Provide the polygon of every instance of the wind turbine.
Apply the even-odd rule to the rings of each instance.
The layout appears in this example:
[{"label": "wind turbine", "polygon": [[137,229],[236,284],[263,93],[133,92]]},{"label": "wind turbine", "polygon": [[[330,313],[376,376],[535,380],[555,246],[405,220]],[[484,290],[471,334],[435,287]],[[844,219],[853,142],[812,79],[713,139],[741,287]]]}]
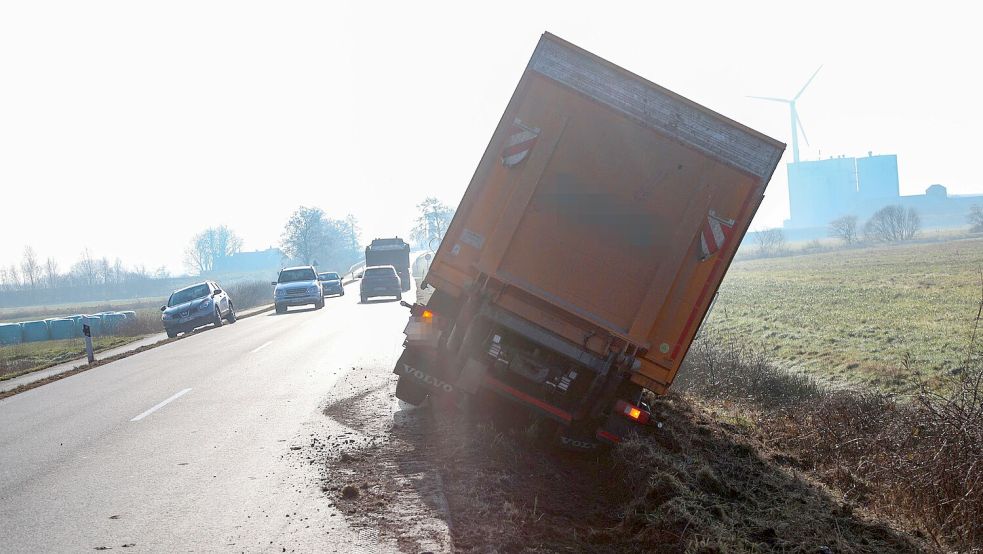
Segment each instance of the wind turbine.
[{"label": "wind turbine", "polygon": [[823,67],[821,64],[801,89],[791,100],[787,99],[770,97],[748,96],[750,98],[785,103],[790,106],[791,128],[793,162],[798,164],[799,160],[798,135],[800,129],[807,145],[809,144],[805,131],[797,112],[796,107],[796,102],[818,73]]}]

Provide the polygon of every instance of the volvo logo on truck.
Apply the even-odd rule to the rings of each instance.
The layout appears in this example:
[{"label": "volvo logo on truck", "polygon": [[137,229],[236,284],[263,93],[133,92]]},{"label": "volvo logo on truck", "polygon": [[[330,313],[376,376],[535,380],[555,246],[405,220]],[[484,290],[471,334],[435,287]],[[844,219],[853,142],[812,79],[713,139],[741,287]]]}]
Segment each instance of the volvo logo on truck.
[{"label": "volvo logo on truck", "polygon": [[429,375],[420,370],[404,364],[404,375],[408,374],[414,376],[419,380],[439,390],[442,390],[447,393],[450,393],[454,391],[453,386],[446,382]]}]

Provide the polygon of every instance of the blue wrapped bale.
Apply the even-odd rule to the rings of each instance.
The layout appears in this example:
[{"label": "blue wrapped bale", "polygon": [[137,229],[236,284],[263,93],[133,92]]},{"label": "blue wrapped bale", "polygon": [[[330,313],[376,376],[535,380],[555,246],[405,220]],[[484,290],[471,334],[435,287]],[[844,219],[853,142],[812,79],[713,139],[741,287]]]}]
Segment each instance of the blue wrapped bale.
[{"label": "blue wrapped bale", "polygon": [[23,340],[23,333],[21,323],[9,323],[7,324],[0,324],[0,345],[7,345],[20,344]]},{"label": "blue wrapped bale", "polygon": [[23,342],[36,342],[49,340],[50,338],[49,328],[47,322],[43,321],[30,321],[21,323],[23,334]]},{"label": "blue wrapped bale", "polygon": [[101,316],[102,322],[102,331],[104,335],[114,335],[119,333],[123,323],[126,319],[126,316],[120,313],[109,313]]},{"label": "blue wrapped bale", "polygon": [[80,319],[79,326],[79,332],[82,333],[82,325],[88,325],[90,328],[91,337],[102,336],[102,321],[99,316],[89,315],[85,315]]},{"label": "blue wrapped bale", "polygon": [[76,338],[76,330],[75,321],[65,318],[63,319],[55,319],[47,320],[50,336],[52,340],[68,340]]}]

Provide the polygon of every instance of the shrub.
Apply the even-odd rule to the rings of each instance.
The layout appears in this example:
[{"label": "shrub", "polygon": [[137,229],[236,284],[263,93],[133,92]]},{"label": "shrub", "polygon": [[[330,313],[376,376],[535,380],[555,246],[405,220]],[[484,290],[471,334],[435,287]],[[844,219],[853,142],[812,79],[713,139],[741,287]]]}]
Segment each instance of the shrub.
[{"label": "shrub", "polygon": [[225,287],[237,310],[241,310],[272,303],[272,289],[268,281],[244,281],[235,283],[227,287]]},{"label": "shrub", "polygon": [[905,209],[898,205],[890,205],[880,209],[868,220],[864,227],[865,236],[869,240],[881,242],[896,242],[912,239],[920,229],[920,219],[916,211],[912,208]]}]

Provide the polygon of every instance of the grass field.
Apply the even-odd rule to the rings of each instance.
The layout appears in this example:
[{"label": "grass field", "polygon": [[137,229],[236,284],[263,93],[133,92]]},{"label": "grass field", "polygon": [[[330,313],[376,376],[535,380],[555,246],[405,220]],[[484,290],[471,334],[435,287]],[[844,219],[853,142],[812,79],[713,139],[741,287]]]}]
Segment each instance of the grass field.
[{"label": "grass field", "polygon": [[720,289],[720,294],[704,330],[760,348],[774,361],[831,381],[859,385],[870,384],[886,390],[900,392],[911,391],[918,378],[909,367],[931,377],[958,370],[966,355],[981,295],[980,271],[983,266],[983,238],[936,243],[885,246],[776,258],[734,262]]},{"label": "grass field", "polygon": [[[10,379],[36,370],[85,357],[85,342],[81,339],[69,339],[19,344],[0,347],[0,381]],[[98,352],[114,348],[142,338],[142,336],[113,336],[93,338],[94,351]]]}]

